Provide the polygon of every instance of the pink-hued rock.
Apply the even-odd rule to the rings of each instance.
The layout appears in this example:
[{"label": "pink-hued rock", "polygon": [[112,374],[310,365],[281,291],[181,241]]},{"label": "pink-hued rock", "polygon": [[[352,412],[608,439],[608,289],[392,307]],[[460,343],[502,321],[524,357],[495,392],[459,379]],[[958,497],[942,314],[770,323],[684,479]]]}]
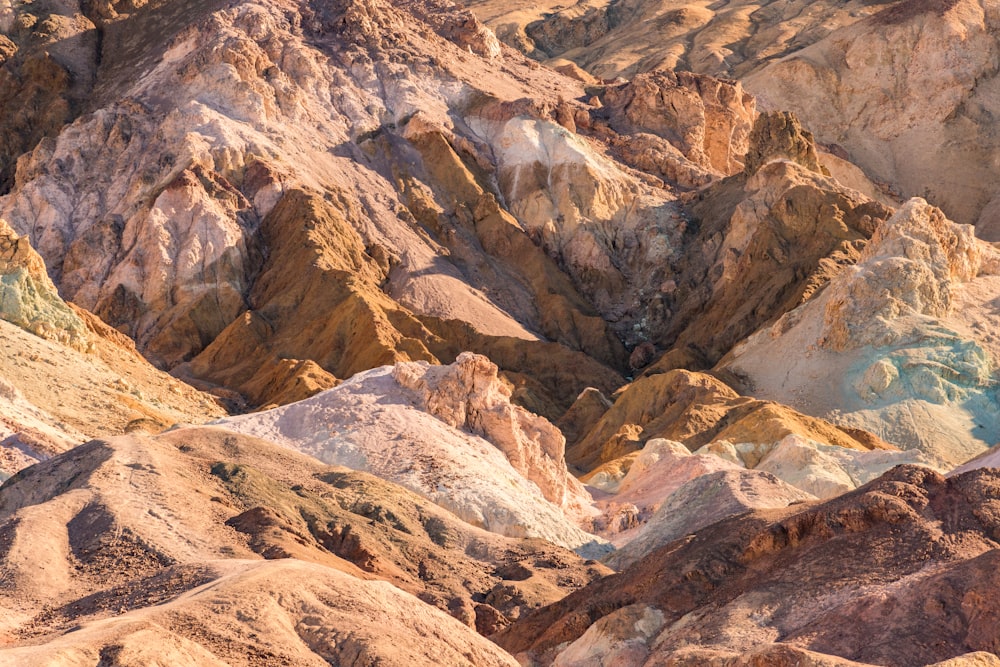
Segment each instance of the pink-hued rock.
[{"label": "pink-hued rock", "polygon": [[510,391],[498,378],[496,366],[480,355],[464,354],[451,366],[434,366],[421,362],[408,362],[360,373],[342,384],[303,401],[259,413],[234,417],[218,422],[221,427],[266,439],[311,455],[327,463],[369,472],[419,493],[473,524],[504,535],[541,537],[566,547],[602,553],[610,549],[587,531],[596,512],[584,487],[568,474],[563,457],[564,441],[557,429],[545,420],[509,403]]},{"label": "pink-hued rock", "polygon": [[545,419],[511,403],[511,389],[497,377],[497,366],[481,355],[462,353],[451,366],[430,366],[414,364],[401,364],[394,367],[393,377],[401,387],[414,393],[416,406],[455,428],[465,430],[482,437],[499,449],[518,472],[537,485],[546,499],[574,514],[586,515],[591,499],[583,487],[567,470],[565,458],[565,440],[557,428]]}]

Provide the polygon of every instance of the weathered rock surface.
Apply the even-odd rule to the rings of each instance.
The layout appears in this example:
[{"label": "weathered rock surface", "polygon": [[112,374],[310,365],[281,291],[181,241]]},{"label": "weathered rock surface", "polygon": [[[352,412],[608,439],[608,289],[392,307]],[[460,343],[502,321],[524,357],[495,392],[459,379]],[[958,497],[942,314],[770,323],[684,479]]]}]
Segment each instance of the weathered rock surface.
[{"label": "weathered rock surface", "polygon": [[616,570],[622,570],[658,548],[731,516],[742,514],[752,510],[780,509],[794,504],[815,500],[815,496],[797,489],[768,473],[754,471],[725,468],[717,471],[694,476],[678,486],[673,486],[639,529],[626,536],[627,542],[620,538],[614,541],[624,543],[619,550],[610,555],[605,562]]},{"label": "weathered rock surface", "polygon": [[744,170],[749,175],[753,175],[770,162],[783,159],[796,163],[810,171],[823,173],[812,134],[803,128],[795,115],[787,112],[766,112],[759,115],[755,122],[747,144],[747,152],[744,159]]},{"label": "weathered rock surface", "polygon": [[615,494],[610,498],[598,500],[598,505],[604,512],[598,524],[601,534],[619,545],[627,543],[672,493],[689,481],[723,470],[736,470],[738,465],[715,456],[692,455],[683,444],[663,439],[653,439],[623,466],[623,475],[619,478],[600,468],[595,473],[584,478],[588,485]]},{"label": "weathered rock surface", "polygon": [[431,366],[424,363],[403,363],[358,374],[346,382],[302,402],[255,414],[233,417],[217,423],[220,427],[259,437],[311,455],[327,463],[371,473],[415,491],[472,524],[503,535],[540,537],[567,547],[598,554],[608,549],[578,526],[588,526],[594,513],[589,495],[567,471],[564,456],[564,438],[548,421],[510,403],[510,390],[498,379],[496,366],[482,357],[465,353],[451,366]]},{"label": "weathered rock surface", "polygon": [[89,313],[62,300],[48,276],[42,258],[31,248],[26,237],[19,236],[0,218],[0,332],[5,347],[0,362],[0,476],[5,479],[22,468],[66,450],[93,436],[112,435],[135,429],[158,431],[183,421],[202,421],[226,413],[216,400],[153,368],[137,353],[133,342]]},{"label": "weathered rock surface", "polygon": [[567,461],[581,471],[589,471],[602,464],[639,449],[653,437],[679,441],[692,450],[718,440],[774,444],[791,433],[835,446],[864,450],[888,447],[885,443],[865,432],[846,430],[825,421],[796,412],[783,405],[742,396],[717,378],[703,373],[676,370],[640,378],[627,387],[586,436],[567,450]]},{"label": "weathered rock surface", "polygon": [[756,114],[754,98],[745,92],[739,83],[680,71],[664,70],[638,76],[624,84],[607,87],[600,97],[610,127],[623,136],[615,142],[616,152],[630,165],[684,186],[693,187],[705,185],[719,176],[730,176],[743,170],[743,158],[749,147],[749,135]]},{"label": "weathered rock surface", "polygon": [[1000,209],[990,167],[997,154],[997,136],[991,119],[996,115],[997,28],[1000,15],[992,4],[981,0],[943,1],[889,0],[877,2],[776,2],[734,3],[583,0],[574,4],[543,3],[528,7],[491,0],[476,0],[471,7],[508,43],[552,64],[571,62],[597,77],[635,76],[665,68],[738,79],[769,110],[793,110],[830,150],[859,164],[882,189],[903,197],[924,196],[958,223],[976,223],[982,238],[1000,240]]},{"label": "weathered rock surface", "polygon": [[975,238],[971,227],[949,222],[939,210],[916,198],[904,205],[893,218],[882,224],[856,266],[844,270],[816,297],[741,344],[721,365],[742,379],[755,396],[777,400],[809,414],[829,417],[841,425],[865,428],[897,446],[920,449],[949,469],[994,444],[1000,429],[995,395],[996,341],[987,331],[993,309],[988,296],[995,288],[1000,256],[995,248]]},{"label": "weathered rock surface", "polygon": [[[586,385],[609,391],[629,359],[620,341],[636,346],[663,318],[645,297],[666,281],[664,263],[682,233],[680,207],[661,181],[615,160],[615,143],[629,131],[681,146],[682,159],[723,174],[735,171],[753,105],[733,84],[693,77],[650,85],[702,112],[649,126],[662,99],[643,114],[628,116],[620,129],[594,129],[599,110],[582,103],[583,83],[544,69],[504,48],[470,15],[438,3],[394,4],[375,0],[351,7],[205,4],[193,15],[169,2],[65,12],[93,17],[103,36],[97,60],[90,51],[61,54],[71,70],[73,53],[92,66],[87,111],[47,139],[30,145],[0,209],[15,230],[30,235],[62,293],[136,339],[139,349],[162,367],[175,368],[242,392],[253,405],[287,400],[378,364],[417,359],[449,361],[457,356],[456,337],[530,383],[535,402],[556,417]],[[533,370],[555,355],[583,381],[534,377]],[[378,332],[363,342],[347,329],[355,319]],[[278,375],[295,390],[268,392],[264,379]],[[27,9],[11,7],[10,25],[29,17]],[[308,275],[290,275],[285,262],[299,263]],[[324,234],[334,234],[343,244],[323,245]],[[492,352],[507,347],[510,366]]]},{"label": "weathered rock surface", "polygon": [[[946,479],[927,469],[903,465],[860,489],[822,504],[794,505],[784,509],[754,512],[725,520],[667,545],[627,568],[515,623],[498,637],[499,643],[526,661],[553,662],[561,651],[577,646],[577,664],[599,664],[604,657],[629,653],[617,665],[715,664],[762,664],[749,656],[777,651],[775,664],[798,664],[790,657],[802,649],[818,654],[813,664],[844,664],[835,658],[880,665],[924,665],[960,657],[971,665],[984,656],[965,655],[976,650],[994,654],[998,648],[995,604],[988,592],[995,585],[998,529],[997,498],[1000,493],[1000,473],[985,468]],[[699,663],[691,654],[700,647],[730,654],[725,661]],[[675,653],[688,656],[688,662],[672,662]],[[643,623],[617,623],[627,618],[646,619]]]},{"label": "weathered rock surface", "polygon": [[[621,476],[610,474],[615,465],[604,466],[585,478],[587,484],[614,495],[598,498],[596,504],[604,513],[595,523],[600,534],[619,547],[628,546],[630,555],[620,557],[615,552],[607,561],[615,567],[644,555],[655,547],[681,536],[675,533],[678,525],[694,530],[729,515],[753,508],[776,508],[816,497],[816,490],[827,491],[822,485],[811,483],[809,465],[789,462],[772,475],[766,464],[769,457],[757,465],[748,465],[716,455],[710,445],[693,454],[682,443],[661,439],[652,439],[634,456],[627,457]],[[856,488],[855,483],[825,495],[831,496]],[[843,475],[843,469],[830,464],[827,469]],[[735,497],[726,500],[727,492]],[[751,472],[743,468],[760,468]]]},{"label": "weathered rock surface", "polygon": [[794,0],[781,2],[772,0],[750,3],[739,2],[723,5],[705,0],[672,2],[585,0],[571,4],[548,1],[539,3],[503,2],[496,0],[473,0],[468,6],[507,43],[539,59],[561,62],[568,60],[599,77],[629,76],[658,69],[675,69],[735,79],[813,43],[840,27],[852,24],[896,3],[853,0],[847,2]]},{"label": "weathered rock surface", "polygon": [[593,387],[588,387],[578,395],[576,399],[570,407],[556,423],[565,438],[568,447],[573,445],[588,433],[612,406],[612,402],[597,389]]},{"label": "weathered rock surface", "polygon": [[745,84],[772,107],[791,109],[799,115],[822,142],[839,144],[876,180],[893,184],[904,197],[922,196],[943,209],[951,219],[968,224],[980,222],[986,238],[997,239],[995,207],[990,205],[997,193],[990,165],[1000,146],[991,120],[998,110],[996,99],[999,14],[993,3],[976,0],[887,3],[882,11],[841,29],[745,78]]},{"label": "weathered rock surface", "polygon": [[42,259],[31,247],[27,238],[16,234],[4,220],[0,219],[0,318],[42,337],[84,352],[90,347],[85,324],[67,304],[62,301],[47,273]]},{"label": "weathered rock surface", "polygon": [[725,441],[717,441],[698,449],[696,453],[711,453],[746,467],[772,474],[788,484],[822,499],[830,498],[854,489],[881,475],[891,468],[903,464],[914,464],[934,468],[933,460],[918,450],[893,451],[884,448],[867,451],[823,444],[799,435],[787,435],[777,442],[767,443],[733,443]]},{"label": "weathered rock surface", "polygon": [[725,440],[713,441],[693,453],[681,443],[657,438],[649,440],[640,451],[609,462],[583,478],[588,485],[611,495],[598,497],[596,504],[603,514],[595,522],[596,531],[617,546],[626,548],[626,554],[613,553],[607,561],[615,567],[636,560],[656,547],[686,534],[677,532],[685,528],[694,530],[729,515],[752,509],[779,508],[795,502],[817,498],[828,499],[853,490],[900,464],[928,465],[928,458],[918,451],[867,451],[820,443],[798,435],[788,435],[774,443],[758,437],[756,441],[734,444]]},{"label": "weathered rock surface", "polygon": [[3,131],[0,135],[0,188],[7,190],[13,182],[17,159],[44,138],[53,138],[63,126],[82,111],[93,88],[100,59],[99,12],[93,3],[41,1],[24,10],[13,2],[5,2],[0,11],[0,108],[3,112]]},{"label": "weathered rock surface", "polygon": [[474,632],[494,632],[528,610],[546,604],[607,572],[545,542],[510,540],[470,526],[402,488],[361,473],[325,466],[310,458],[222,429],[184,428],[154,437],[133,435],[90,443],[19,474],[0,489],[3,587],[0,664],[56,664],[54,660],[108,660],[112,664],[256,664],[262,661],[301,664],[362,660],[412,664],[513,664],[508,656]]},{"label": "weathered rock surface", "polygon": [[[257,562],[231,561],[205,566],[196,571],[171,573],[211,584],[210,589],[200,588],[181,598],[95,622],[40,646],[0,649],[0,664],[34,666],[81,664],[96,661],[108,665],[168,664],[190,666],[250,665],[276,661],[313,666],[336,664],[480,665],[512,667],[518,663],[499,648],[442,612],[386,583],[361,580],[329,568],[293,560]],[[228,611],[235,608],[256,612],[235,614]],[[382,631],[391,624],[392,634]]]},{"label": "weathered rock surface", "polygon": [[684,353],[692,358],[682,365],[696,369],[711,367],[739,341],[767,322],[799,305],[845,266],[852,264],[879,223],[893,213],[886,206],[842,185],[822,173],[813,143],[794,117],[786,114],[762,113],[754,127],[745,172],[700,191],[690,206],[690,222],[680,258],[659,306],[671,315],[650,339],[662,349],[674,349],[659,365],[673,368],[672,357]]}]

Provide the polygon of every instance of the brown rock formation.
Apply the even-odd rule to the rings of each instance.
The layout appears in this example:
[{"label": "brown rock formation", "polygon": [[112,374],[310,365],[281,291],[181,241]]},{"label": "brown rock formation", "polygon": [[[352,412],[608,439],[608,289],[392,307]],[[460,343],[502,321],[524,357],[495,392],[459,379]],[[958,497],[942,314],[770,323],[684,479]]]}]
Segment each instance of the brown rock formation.
[{"label": "brown rock formation", "polygon": [[566,439],[567,446],[572,446],[593,429],[596,424],[613,405],[600,391],[592,387],[587,387],[577,398],[556,424]]},{"label": "brown rock formation", "polygon": [[1000,18],[992,4],[981,0],[901,1],[882,4],[881,12],[835,31],[744,79],[747,88],[769,101],[773,108],[792,109],[823,142],[840,144],[873,179],[893,185],[904,198],[919,196],[942,208],[949,218],[961,223],[980,225],[986,238],[997,239],[996,189],[990,165],[1000,147],[991,119],[999,110],[991,91],[996,84],[998,47],[996,36]]},{"label": "brown rock formation", "polygon": [[3,130],[0,134],[0,187],[4,192],[13,184],[18,156],[31,149],[44,138],[52,138],[83,109],[93,86],[100,61],[100,39],[95,21],[100,21],[93,7],[81,2],[40,2],[25,10],[9,5],[4,9],[0,24],[3,34],[0,45],[0,111],[3,118]]},{"label": "brown rock formation", "polygon": [[696,349],[695,358],[708,366],[714,365],[733,345],[762,325],[802,303],[845,266],[852,264],[879,222],[891,216],[891,210],[817,172],[785,159],[770,160],[775,156],[800,158],[814,167],[815,150],[789,117],[765,115],[757,126],[749,163],[757,170],[750,176],[740,175],[715,184],[700,192],[691,204],[685,250],[668,291],[663,295],[661,308],[672,315],[652,340],[662,348]]},{"label": "brown rock formation", "polygon": [[791,434],[834,445],[861,450],[890,447],[873,436],[841,429],[828,422],[801,414],[782,405],[741,396],[723,382],[707,374],[675,370],[638,379],[623,391],[613,405],[584,437],[567,449],[567,461],[581,471],[590,471],[600,465],[642,448],[643,444],[654,437],[682,442],[692,451],[713,441],[774,443]]},{"label": "brown rock formation", "polygon": [[[241,391],[255,404],[282,403],[295,396],[300,399],[360,371],[382,365],[411,360],[450,361],[465,348],[486,353],[505,369],[534,376],[549,414],[558,414],[568,406],[569,393],[591,383],[613,388],[619,381],[613,371],[585,356],[556,343],[486,336],[469,327],[416,316],[382,291],[392,264],[380,248],[367,248],[349,221],[359,216],[345,201],[329,202],[314,194],[293,190],[285,194],[262,224],[261,231],[268,257],[250,295],[251,309],[236,320],[190,364],[190,374]],[[285,376],[282,386],[270,383],[275,373]],[[315,365],[293,363],[289,360],[312,360]],[[605,336],[603,326],[598,324],[598,336]],[[288,394],[284,386],[299,386]],[[293,273],[287,267],[304,267]],[[604,351],[610,350],[606,337]]]},{"label": "brown rock formation", "polygon": [[[262,368],[274,367],[289,359],[310,359],[336,377],[344,378],[362,370],[402,360],[436,360],[420,340],[431,336],[412,315],[392,301],[379,289],[386,272],[367,252],[361,238],[348,220],[352,212],[343,210],[347,203],[334,204],[300,190],[286,193],[262,223],[261,232],[268,257],[249,297],[252,309],[233,322],[191,363],[192,374],[246,392],[256,404],[275,403],[277,387],[269,386],[258,378]],[[310,370],[302,366],[292,371],[293,379]],[[260,385],[262,393],[249,391]],[[290,272],[289,267],[302,267]]]},{"label": "brown rock formation", "polygon": [[775,159],[784,159],[789,160],[817,173],[824,173],[820,164],[812,134],[803,128],[795,115],[789,112],[766,112],[759,115],[754,123],[744,161],[744,172],[750,176],[755,174],[764,166]]},{"label": "brown rock formation", "polygon": [[[500,644],[516,654],[525,651],[549,661],[570,642],[582,641],[596,621],[638,606],[652,617],[639,638],[640,659],[620,661],[625,665],[671,664],[697,645],[744,655],[756,651],[807,650],[829,656],[882,665],[922,665],[978,651],[994,652],[998,649],[997,608],[988,592],[995,584],[999,524],[993,501],[1000,479],[996,470],[978,470],[947,480],[925,469],[903,466],[856,491],[824,504],[753,513],[727,520],[661,548],[622,573],[600,581],[516,623],[498,636]],[[595,661],[608,654],[609,642],[595,642],[588,656]],[[775,642],[791,646],[787,650],[768,646]],[[975,655],[963,659],[975,665]]]},{"label": "brown rock formation", "polygon": [[[649,74],[642,74],[625,84],[608,87],[601,97],[604,111],[600,115],[607,115],[609,125],[622,136],[616,143],[619,152],[628,164],[686,186],[705,185],[714,177],[733,175],[743,169],[743,155],[747,152],[749,135],[755,115],[755,99],[743,91],[740,83],[684,72],[659,71]],[[684,177],[695,169],[701,169],[704,175],[700,178]],[[663,155],[662,163],[650,162],[653,155]],[[683,158],[669,158],[678,151]]]},{"label": "brown rock formation", "polygon": [[[102,58],[90,77],[89,113],[63,129],[52,141],[32,142],[0,207],[15,229],[30,235],[63,293],[135,339],[140,350],[162,367],[175,368],[194,359],[195,374],[243,392],[253,405],[286,400],[333,381],[298,362],[312,362],[336,378],[394,359],[453,359],[460,351],[504,348],[514,361],[499,365],[523,384],[523,399],[555,417],[588,384],[609,391],[627,362],[622,336],[633,346],[656,321],[647,317],[643,293],[664,281],[660,251],[671,246],[679,213],[653,178],[639,174],[604,155],[617,133],[587,141],[565,129],[588,123],[582,83],[542,69],[499,46],[492,34],[468,14],[440,2],[397,4],[374,1],[339,9],[307,5],[290,24],[282,7],[269,3],[244,12],[204,3],[194,14],[170,2],[88,5],[112,58]],[[320,268],[327,278],[279,276],[287,267],[312,264],[308,254],[291,251],[297,218],[323,219],[321,227],[349,240],[347,254]],[[737,124],[742,108],[727,116],[728,87],[707,81],[689,84],[707,110],[703,145],[686,147],[713,162],[740,151],[714,125]],[[540,358],[553,355],[583,381],[535,377],[534,365],[554,373]],[[308,296],[309,286],[332,280],[332,270],[357,277],[328,297]],[[365,342],[338,324],[350,319],[376,333]],[[301,390],[266,389],[276,372]],[[527,177],[548,161],[556,181]],[[90,62],[88,54],[66,51],[73,68]],[[339,251],[314,240],[313,259]],[[684,127],[683,140],[697,140],[700,120]],[[314,310],[315,323],[290,324],[308,310]],[[296,326],[315,342],[293,340]],[[19,7],[7,17],[19,21],[29,14]],[[325,200],[306,205],[296,192]],[[297,367],[313,376],[297,384]],[[546,150],[531,141],[539,131]]]},{"label": "brown rock formation", "polygon": [[866,0],[816,0],[766,1],[753,7],[741,4],[720,5],[708,0],[695,0],[682,3],[668,2],[590,0],[568,5],[550,0],[532,4],[494,0],[474,0],[468,4],[508,44],[542,60],[571,61],[596,76],[610,79],[666,68],[730,78],[741,77],[781,57],[820,40],[837,27],[849,25],[895,4],[925,4],[887,0],[874,3]]}]

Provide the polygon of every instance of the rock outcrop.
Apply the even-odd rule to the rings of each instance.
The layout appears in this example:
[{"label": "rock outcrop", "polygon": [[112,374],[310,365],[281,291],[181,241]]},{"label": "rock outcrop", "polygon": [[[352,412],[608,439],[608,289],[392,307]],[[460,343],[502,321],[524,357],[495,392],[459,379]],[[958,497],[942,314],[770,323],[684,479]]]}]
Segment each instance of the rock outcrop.
[{"label": "rock outcrop", "polygon": [[859,252],[880,222],[891,216],[891,209],[821,173],[813,142],[793,117],[786,114],[762,113],[753,129],[745,172],[700,191],[691,203],[683,251],[658,306],[670,315],[651,339],[660,349],[673,350],[660,364],[660,368],[676,367],[672,357],[682,354],[692,358],[681,367],[710,368],[738,342],[764,324],[799,305],[843,268],[858,260]]},{"label": "rock outcrop", "polygon": [[[650,551],[653,544],[661,545],[681,536],[676,525],[700,527],[720,518],[715,512],[737,513],[750,508],[776,508],[814,498],[828,499],[853,490],[878,477],[895,466],[905,464],[929,465],[928,457],[917,451],[861,450],[823,444],[798,435],[788,435],[777,441],[768,441],[759,435],[751,441],[734,444],[726,440],[717,440],[692,452],[681,443],[657,438],[649,440],[641,450],[604,464],[582,479],[589,485],[611,496],[600,495],[596,503],[603,515],[594,522],[597,532],[617,546],[628,548],[627,555],[612,554],[607,561],[614,566],[637,559]],[[700,503],[706,503],[706,509],[698,510]]]},{"label": "rock outcrop", "polygon": [[717,441],[695,451],[702,454],[714,454],[745,467],[772,474],[788,484],[822,499],[826,499],[840,495],[874,479],[897,465],[914,464],[934,468],[934,460],[918,450],[894,451],[888,448],[866,451],[837,446],[826,445],[798,435],[789,435],[776,442],[766,443],[734,443],[726,441]]},{"label": "rock outcrop", "polygon": [[889,447],[884,442],[862,431],[845,430],[825,421],[804,415],[781,405],[742,396],[717,378],[707,374],[676,370],[640,378],[627,387],[589,433],[567,450],[567,461],[581,471],[589,471],[600,465],[639,449],[652,438],[664,438],[681,442],[692,451],[716,441],[774,443],[789,435],[797,435],[832,445],[861,450]]},{"label": "rock outcrop", "polygon": [[982,658],[969,652],[996,653],[998,642],[995,606],[990,595],[996,575],[998,516],[994,508],[1000,475],[996,470],[981,469],[948,479],[925,469],[903,465],[858,490],[822,504],[797,505],[730,518],[665,545],[633,565],[515,623],[496,639],[523,661],[534,659],[551,665],[564,650],[579,665],[620,655],[617,665],[675,664],[686,655],[679,664],[702,664],[690,653],[700,648],[729,653],[728,664],[754,664],[749,656],[785,651],[787,657],[803,650],[819,654],[816,664],[844,664],[836,659],[883,665],[927,664],[957,658],[969,665]]},{"label": "rock outcrop", "polygon": [[[745,465],[716,455],[710,450],[693,454],[681,443],[654,438],[636,455],[629,458],[620,477],[610,474],[607,465],[585,478],[587,484],[613,495],[599,497],[596,503],[603,515],[594,522],[598,532],[618,547],[627,546],[631,555],[622,557],[616,552],[608,557],[608,563],[616,567],[630,559],[634,560],[652,550],[652,545],[663,544],[681,536],[672,532],[678,524],[696,529],[729,515],[753,508],[773,508],[816,498],[803,481],[808,471],[805,466],[789,466],[781,472],[792,478],[789,482],[775,477],[763,466]],[[722,502],[727,493],[735,494],[734,500]],[[853,489],[857,485],[851,485],[839,492]],[[759,467],[759,471],[744,470]],[[635,546],[631,542],[642,538]]]},{"label": "rock outcrop", "polygon": [[[901,208],[892,219],[882,224],[855,266],[846,269],[814,298],[741,344],[722,365],[752,387],[754,396],[780,401],[810,414],[832,418],[839,424],[865,428],[897,446],[919,448],[947,469],[994,445],[999,426],[993,378],[998,351],[994,337],[987,332],[991,309],[988,295],[996,289],[1000,255],[995,248],[974,238],[972,227],[953,224],[937,209],[916,198]],[[815,384],[818,377],[837,378],[837,385]],[[774,360],[782,358],[780,370]]]},{"label": "rock outcrop", "polygon": [[749,147],[749,135],[756,114],[754,98],[745,92],[739,83],[680,71],[663,70],[637,76],[625,84],[608,86],[599,97],[604,110],[593,114],[601,118],[606,117],[608,126],[622,136],[614,140],[616,152],[627,164],[685,187],[702,186],[721,176],[731,176],[743,169],[743,158]]},{"label": "rock outcrop", "polygon": [[16,234],[4,220],[0,219],[0,318],[42,337],[84,352],[90,347],[85,324],[67,304],[63,302],[47,273],[42,259],[31,247],[27,238]]},{"label": "rock outcrop", "polygon": [[904,197],[920,196],[941,207],[951,219],[967,224],[978,223],[986,238],[997,240],[996,189],[989,166],[1000,147],[991,119],[998,109],[992,91],[996,85],[1000,17],[992,3],[978,0],[934,2],[903,1],[883,4],[882,11],[825,35],[815,43],[770,64],[744,79],[745,86],[766,101],[768,107],[794,110],[823,143],[838,143],[873,179],[894,185]]},{"label": "rock outcrop", "polygon": [[136,352],[133,341],[109,327],[92,314],[62,300],[46,272],[43,261],[23,236],[19,236],[0,218],[0,334],[5,345],[0,360],[0,475],[5,479],[22,468],[65,451],[91,437],[116,434],[135,429],[158,431],[180,421],[203,421],[226,413],[215,398],[201,393],[154,368]]},{"label": "rock outcrop", "polygon": [[823,173],[812,134],[804,129],[795,115],[788,112],[764,112],[757,117],[747,145],[747,152],[744,158],[744,169],[747,175],[754,175],[764,166],[772,161],[784,159],[798,164],[810,171]]},{"label": "rock outcrop", "polygon": [[605,559],[606,564],[620,571],[661,547],[729,517],[755,510],[779,509],[791,505],[816,500],[813,495],[795,488],[769,473],[734,469],[722,469],[692,477],[678,486],[673,484],[638,530],[634,530],[622,547]]},{"label": "rock outcrop", "polygon": [[298,403],[255,414],[229,418],[216,424],[223,428],[252,435],[307,453],[325,462],[368,472],[413,490],[474,525],[505,535],[540,537],[561,545],[597,555],[608,549],[579,526],[588,527],[594,513],[588,493],[566,470],[563,437],[548,421],[510,403],[511,392],[497,376],[497,367],[482,357],[464,353],[453,365],[443,367],[414,362],[362,372],[335,388]]}]

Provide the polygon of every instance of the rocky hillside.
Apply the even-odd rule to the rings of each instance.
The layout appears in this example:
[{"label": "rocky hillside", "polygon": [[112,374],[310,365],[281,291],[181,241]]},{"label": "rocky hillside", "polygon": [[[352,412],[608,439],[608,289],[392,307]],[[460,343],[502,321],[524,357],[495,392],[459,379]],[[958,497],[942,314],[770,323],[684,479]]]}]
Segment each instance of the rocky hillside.
[{"label": "rocky hillside", "polygon": [[983,238],[1000,241],[1000,216],[993,173],[998,144],[993,119],[999,111],[995,94],[1000,16],[994,3],[981,0],[886,0],[874,2],[731,2],[724,4],[684,0],[581,0],[573,4],[545,3],[527,6],[492,0],[475,0],[469,5],[504,41],[542,61],[599,78],[631,77],[666,67],[739,80],[769,110],[794,110],[832,151],[864,168],[868,176],[903,198],[919,196],[942,208],[953,221],[977,225]]},{"label": "rocky hillside", "polygon": [[[305,665],[356,660],[408,664],[516,665],[515,661],[475,632],[491,633],[527,610],[555,600],[608,571],[548,543],[506,539],[472,527],[400,487],[348,469],[332,467],[261,441],[212,428],[187,428],[153,438],[135,435],[94,442],[14,476],[0,491],[0,569],[3,573],[3,620],[0,629],[0,665],[49,665],[104,661],[118,666],[164,662],[189,665],[256,664],[281,661]],[[381,631],[390,618],[395,631]]]},{"label": "rocky hillside", "polygon": [[[879,227],[857,264],[838,275],[821,295],[791,312],[737,347],[723,364],[758,394],[815,412],[836,411],[840,421],[866,428],[893,442],[921,448],[955,466],[993,444],[999,419],[995,374],[997,349],[993,335],[986,328],[996,313],[992,302],[978,301],[982,294],[999,294],[1000,251],[974,237],[972,227],[950,223],[940,211],[915,198]],[[779,371],[772,360],[779,349],[792,359]],[[821,376],[837,380],[820,387],[814,381]]]},{"label": "rocky hillside", "polygon": [[1000,250],[991,240],[996,7],[980,0],[849,2],[583,0],[574,6],[477,0],[470,11],[444,0],[266,0],[259,2],[0,0],[0,467],[0,665],[719,665],[1000,665],[995,583],[1000,302]]},{"label": "rocky hillside", "polygon": [[65,451],[91,437],[131,431],[159,431],[177,422],[200,422],[226,414],[217,397],[204,394],[158,370],[137,353],[133,342],[88,312],[63,301],[46,272],[42,258],[33,250],[26,237],[17,234],[0,218],[0,328],[5,351],[0,356],[0,479],[5,479],[26,466]]},{"label": "rocky hillside", "polygon": [[998,471],[978,470],[947,479],[919,467],[903,466],[860,489],[823,504],[753,512],[683,537],[657,550],[635,564],[517,622],[498,637],[499,644],[518,655],[523,664],[714,665],[766,664],[771,665],[925,665],[965,655],[949,665],[997,664],[996,655],[966,655],[975,652],[995,653],[999,650],[995,607],[988,592],[997,566],[996,515],[985,508],[996,503]]}]

